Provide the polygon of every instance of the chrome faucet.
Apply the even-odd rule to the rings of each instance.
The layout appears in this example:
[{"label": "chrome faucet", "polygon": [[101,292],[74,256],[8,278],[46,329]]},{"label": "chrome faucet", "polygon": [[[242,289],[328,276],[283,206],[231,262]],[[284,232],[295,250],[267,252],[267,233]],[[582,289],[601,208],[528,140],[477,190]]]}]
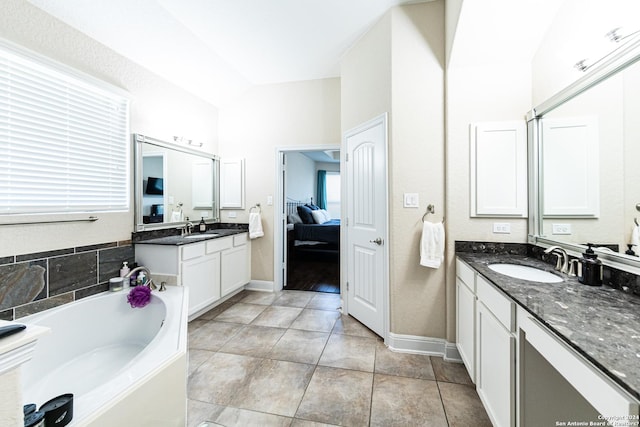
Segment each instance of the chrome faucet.
[{"label": "chrome faucet", "polygon": [[194,225],[192,222],[188,222],[184,225],[185,226],[180,228],[181,232],[181,236],[190,235],[193,229]]},{"label": "chrome faucet", "polygon": [[[142,272],[144,272],[146,276],[147,280],[146,282],[141,285],[145,285],[148,287],[152,290],[156,290],[158,288],[157,287],[154,283],[151,277],[151,274],[148,268],[143,266],[139,266],[129,271],[123,278],[130,279],[131,275],[135,273]],[[163,290],[162,288],[161,291]]]},{"label": "chrome faucet", "polygon": [[[569,258],[565,250],[558,246],[551,246],[544,251],[545,254],[554,253],[557,257],[557,261],[556,265],[555,270],[561,271],[563,273],[568,274],[569,270]],[[560,261],[562,257],[562,262]]]}]

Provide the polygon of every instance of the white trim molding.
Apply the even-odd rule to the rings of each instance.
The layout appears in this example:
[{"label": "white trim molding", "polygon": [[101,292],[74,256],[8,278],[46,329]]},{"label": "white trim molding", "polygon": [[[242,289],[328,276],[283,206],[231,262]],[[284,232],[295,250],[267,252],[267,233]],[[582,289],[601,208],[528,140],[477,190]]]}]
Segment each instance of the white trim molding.
[{"label": "white trim molding", "polygon": [[462,363],[462,360],[455,344],[456,343],[450,343],[443,339],[439,338],[409,335],[397,334],[390,332],[386,343],[392,351],[406,353],[430,355],[443,357],[447,361]]},{"label": "white trim molding", "polygon": [[274,292],[274,282],[272,281],[256,280],[252,280],[245,286],[245,290],[270,292]]}]

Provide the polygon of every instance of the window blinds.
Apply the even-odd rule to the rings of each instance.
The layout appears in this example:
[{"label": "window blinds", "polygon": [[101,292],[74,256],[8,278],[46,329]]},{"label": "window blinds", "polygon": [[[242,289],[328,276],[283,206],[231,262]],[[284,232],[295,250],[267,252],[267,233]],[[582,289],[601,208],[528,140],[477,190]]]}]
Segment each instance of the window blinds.
[{"label": "window blinds", "polygon": [[129,209],[129,140],[128,136],[129,110],[128,99],[99,85],[77,76],[73,71],[61,70],[59,65],[54,66],[45,59],[36,59],[29,55],[23,55],[14,48],[0,44],[0,215],[12,215],[42,213],[63,213],[121,211]]}]

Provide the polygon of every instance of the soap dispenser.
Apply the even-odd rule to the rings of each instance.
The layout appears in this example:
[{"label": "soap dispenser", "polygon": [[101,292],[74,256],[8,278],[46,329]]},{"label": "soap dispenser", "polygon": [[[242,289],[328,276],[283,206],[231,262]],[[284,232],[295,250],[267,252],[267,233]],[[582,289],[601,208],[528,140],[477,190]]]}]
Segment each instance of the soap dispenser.
[{"label": "soap dispenser", "polygon": [[583,254],[583,257],[580,261],[582,268],[582,273],[579,277],[579,281],[585,285],[594,286],[598,286],[602,285],[603,267],[601,261],[597,259],[598,257],[592,248],[593,244],[587,243],[588,247]]},{"label": "soap dispenser", "polygon": [[200,222],[199,223],[199,232],[204,233],[202,232],[206,232],[206,228],[207,228],[206,224],[204,220],[204,217],[202,217]]}]

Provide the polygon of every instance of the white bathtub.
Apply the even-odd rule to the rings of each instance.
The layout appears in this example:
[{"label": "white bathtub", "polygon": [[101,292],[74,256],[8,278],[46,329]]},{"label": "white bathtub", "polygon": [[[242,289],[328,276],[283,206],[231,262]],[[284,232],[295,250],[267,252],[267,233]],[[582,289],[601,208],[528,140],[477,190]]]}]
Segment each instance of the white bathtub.
[{"label": "white bathtub", "polygon": [[143,308],[131,308],[127,301],[128,290],[103,293],[17,320],[21,323],[39,325],[51,328],[51,333],[39,340],[32,360],[22,366],[22,387],[24,403],[35,403],[38,407],[51,398],[67,393],[74,393],[74,407],[73,426],[108,426],[123,425],[184,426],[186,422],[186,396],[187,298],[186,288],[169,286],[166,292],[153,291],[151,302]]}]

